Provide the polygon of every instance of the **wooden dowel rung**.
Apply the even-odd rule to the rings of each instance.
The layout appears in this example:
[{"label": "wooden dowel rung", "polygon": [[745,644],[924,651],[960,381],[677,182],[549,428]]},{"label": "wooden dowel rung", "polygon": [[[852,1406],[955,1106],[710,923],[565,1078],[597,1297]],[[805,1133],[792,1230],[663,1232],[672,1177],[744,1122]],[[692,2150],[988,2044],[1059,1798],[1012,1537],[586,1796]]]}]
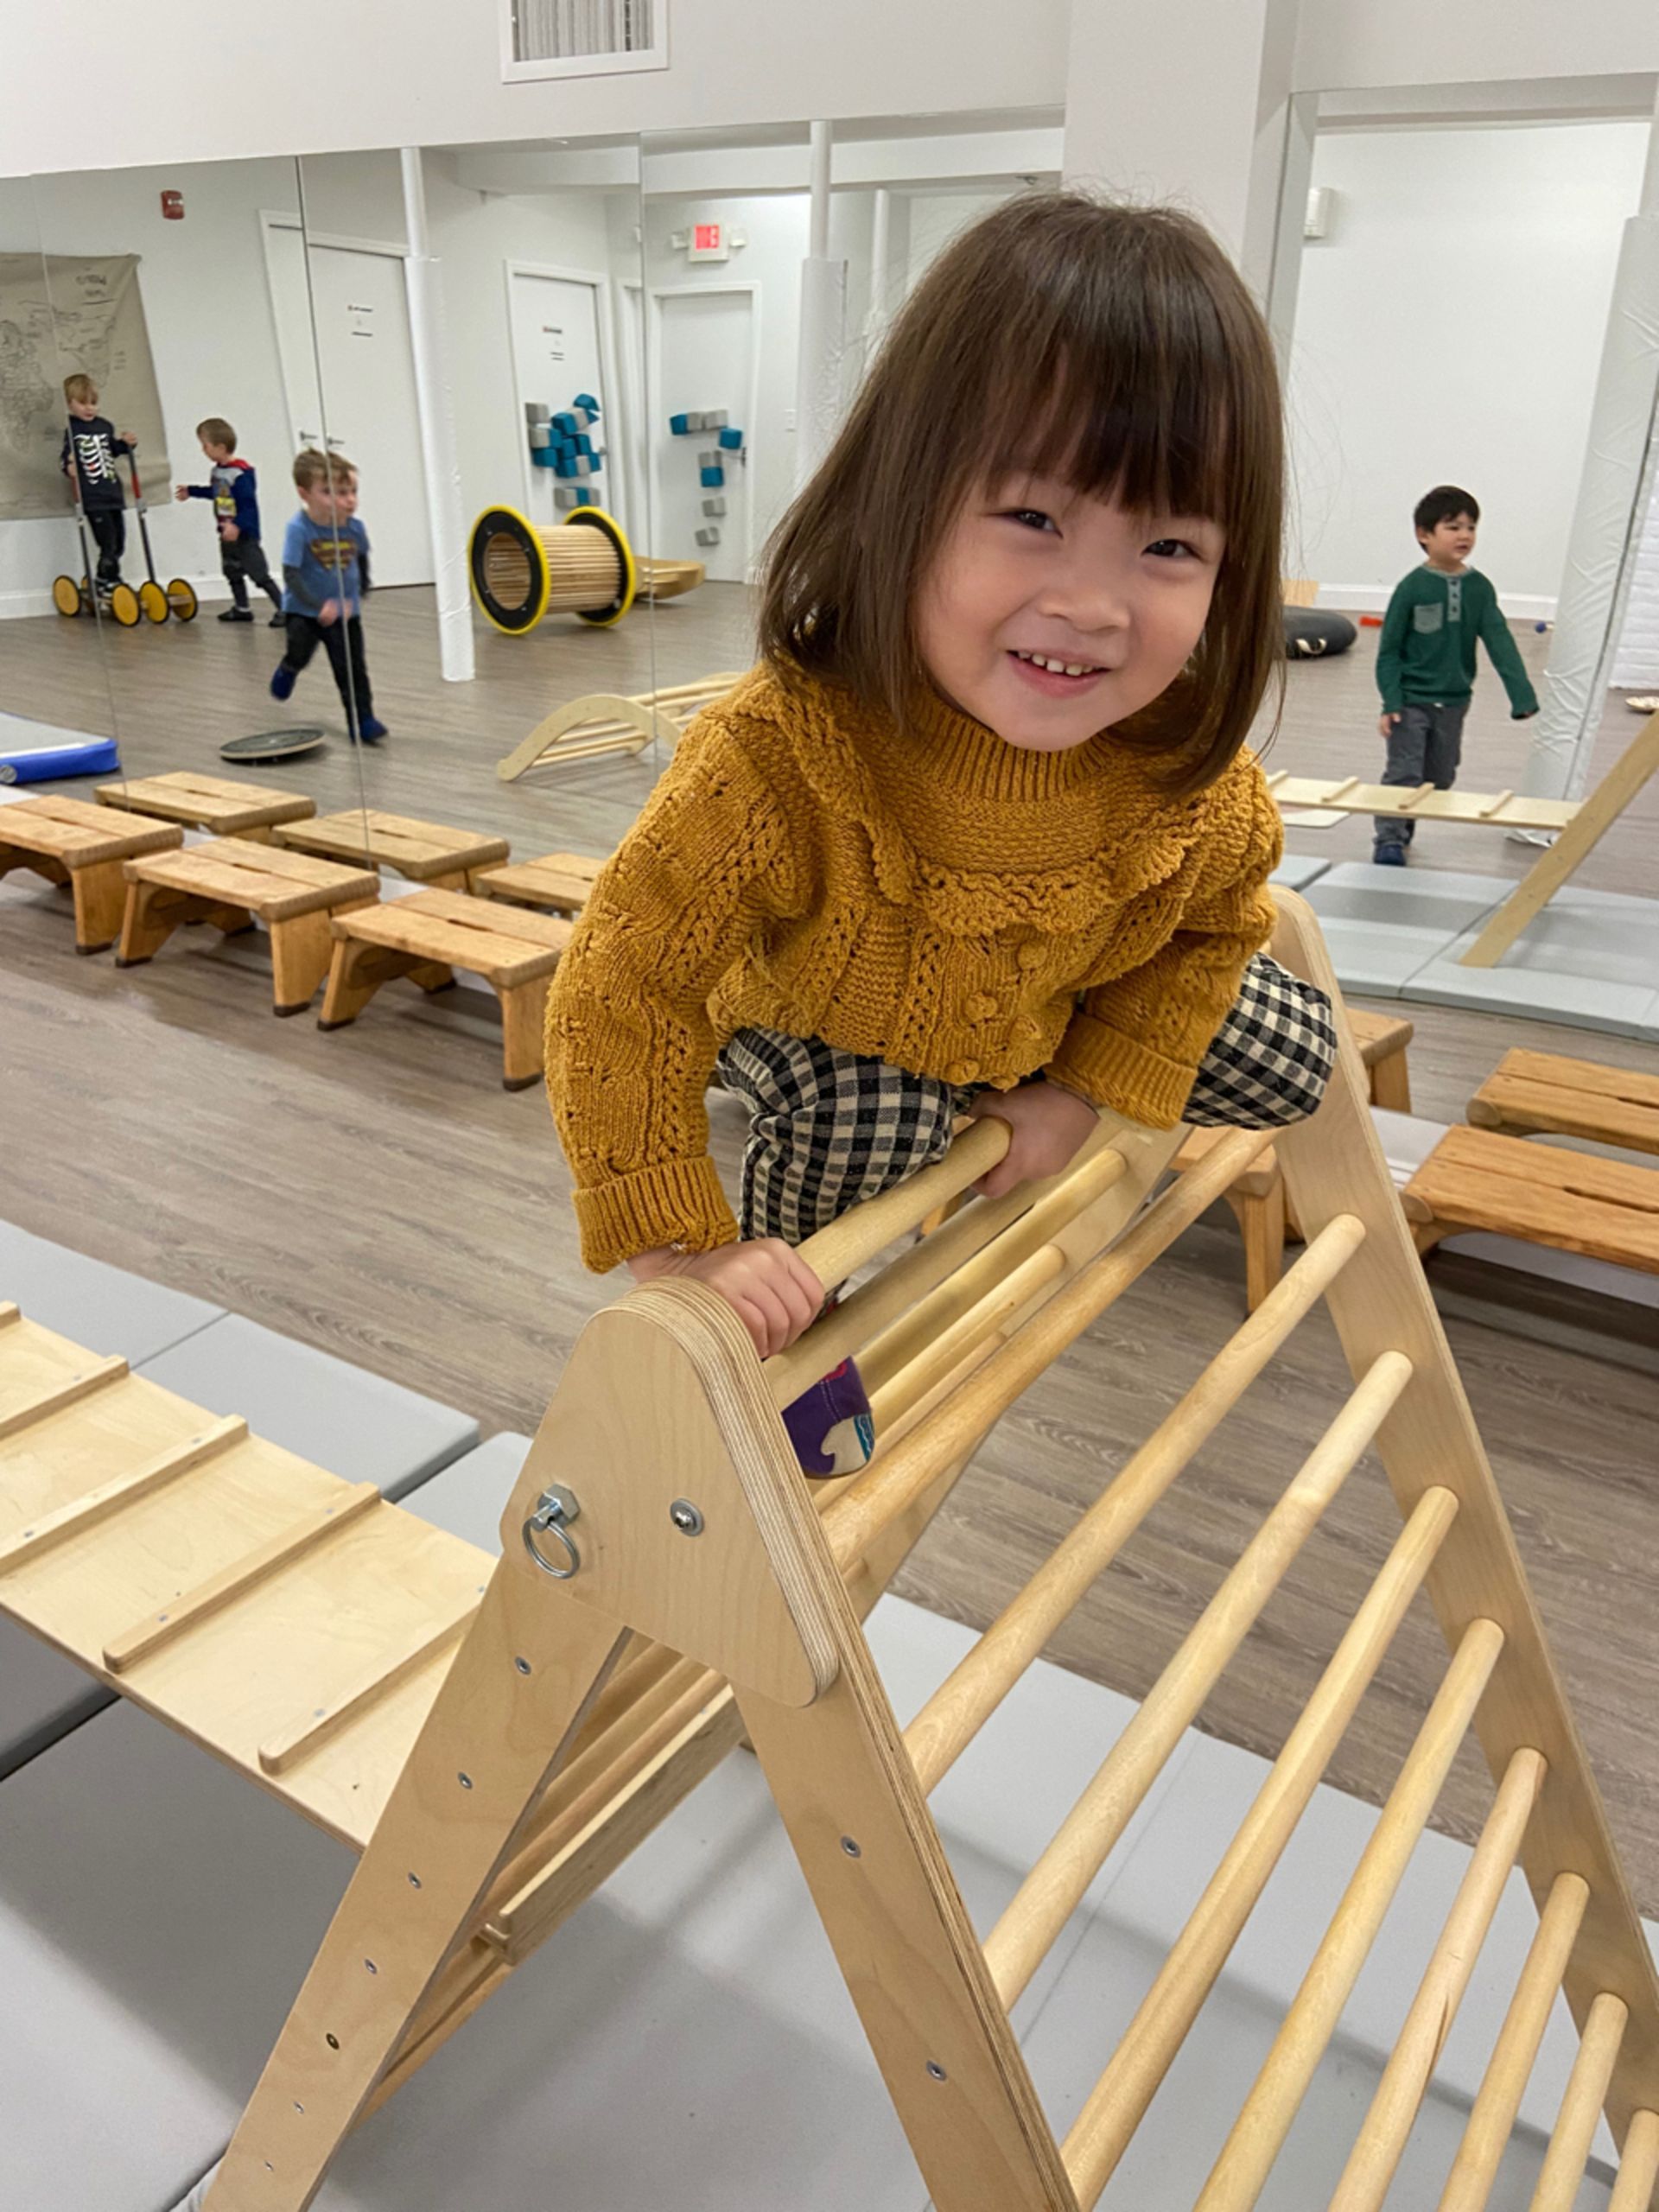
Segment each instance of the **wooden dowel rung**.
[{"label": "wooden dowel rung", "polygon": [[1321,791],[1318,797],[1317,804],[1327,805],[1336,802],[1357,785],[1360,780],[1358,775],[1351,775]]},{"label": "wooden dowel rung", "polygon": [[128,1363],[124,1357],[111,1357],[92,1361],[87,1366],[0,1417],[0,1440],[7,1439],[76,1403],[110,1383],[128,1375]]},{"label": "wooden dowel rung", "polygon": [[[824,1526],[838,1564],[846,1568],[959,1457],[965,1440],[976,1440],[1216,1198],[1271,1140],[1272,1130],[1230,1132],[1198,1166],[1176,1179],[1113,1247],[1084,1268],[963,1382],[899,1450],[881,1456],[825,1511]],[[948,1237],[955,1222],[939,1234]]]},{"label": "wooden dowel rung", "polygon": [[1497,815],[1515,795],[1513,787],[1503,790],[1486,801],[1478,810],[1478,819],[1487,820]]},{"label": "wooden dowel rung", "polygon": [[1555,1878],[1484,2076],[1440,2203],[1439,2212],[1484,2212],[1495,2177],[1507,2148],[1522,2099],[1588,1903],[1589,1886],[1579,1874],[1563,1872]]},{"label": "wooden dowel rung", "polygon": [[877,1391],[903,1375],[908,1396],[919,1400],[977,1345],[992,1336],[1067,1269],[1066,1255],[1058,1246],[1050,1243],[1035,1250],[950,1325],[918,1349],[907,1362],[896,1366],[874,1346],[860,1364],[868,1390]]},{"label": "wooden dowel rung", "polygon": [[1082,2212],[1089,2212],[1115,2170],[1222,1967],[1459,1510],[1458,1499],[1436,1485],[1424,1491],[1186,1924],[1065,2142],[1062,2155]]},{"label": "wooden dowel rung", "polygon": [[1364,1229],[1352,1216],[1339,1216],[1326,1227],[1203,1372],[1196,1382],[931,1698],[906,1731],[905,1739],[925,1795],[931,1791],[1154,1506],[1229,1413],[1363,1241]]},{"label": "wooden dowel rung", "polygon": [[1415,807],[1438,788],[1433,784],[1425,782],[1395,802],[1397,810],[1402,812],[1408,811]]},{"label": "wooden dowel rung", "polygon": [[962,1192],[996,1166],[1007,1151],[1012,1135],[1007,1122],[988,1117],[976,1122],[957,1139],[944,1159],[851,1211],[803,1242],[797,1254],[828,1289],[840,1282],[906,1232],[914,1229],[938,1205]]},{"label": "wooden dowel rung", "polygon": [[334,1504],[316,1508],[204,1581],[180,1593],[166,1606],[111,1641],[104,1649],[104,1664],[111,1673],[122,1673],[231,1604],[381,1502],[376,1484],[366,1483],[346,1489]]},{"label": "wooden dowel rung", "polygon": [[1327,2212],[1380,2212],[1517,1855],[1548,1768],[1541,1752],[1524,1746],[1512,1754],[1493,1805]]},{"label": "wooden dowel rung", "polygon": [[1063,1173],[1046,1185],[1023,1185],[995,1200],[977,1199],[893,1261],[875,1278],[851,1294],[786,1351],[766,1361],[763,1370],[774,1404],[782,1408],[848,1355],[900,1325],[917,1327],[920,1341],[955,1319],[986,1285],[969,1271],[969,1262],[981,1260],[995,1278],[1050,1238],[1122,1177],[1127,1164],[1104,1129]]},{"label": "wooden dowel rung", "polygon": [[1304,1464],[1150,1691],[1005,1911],[984,1948],[999,1995],[1011,2009],[1055,1941],[1338,1490],[1365,1450],[1412,1374],[1412,1363],[1403,1354],[1381,1355]]},{"label": "wooden dowel rung", "polygon": [[1267,2180],[1373,1944],[1503,1647],[1504,1633],[1496,1622],[1478,1617],[1465,1629],[1450,1665],[1306,1974],[1198,2201],[1193,2212],[1250,2212]]},{"label": "wooden dowel rung", "polygon": [[1649,2109],[1635,2113],[1626,2133],[1615,2184],[1606,2212],[1649,2212],[1656,2183],[1659,2181],[1659,2113]]},{"label": "wooden dowel rung", "polygon": [[1270,793],[1275,791],[1278,786],[1287,779],[1289,771],[1282,770],[1269,774],[1267,779],[1267,787]]},{"label": "wooden dowel rung", "polygon": [[1586,2166],[1630,2014],[1625,2002],[1611,1992],[1603,1992],[1593,1999],[1530,2206],[1530,2212],[1573,2212],[1585,2175]]},{"label": "wooden dowel rung", "polygon": [[475,1617],[482,1597],[480,1592],[453,1605],[435,1621],[425,1622],[397,1648],[367,1668],[355,1683],[321,1708],[316,1708],[259,1747],[258,1760],[263,1772],[279,1777],[315,1751],[377,1703],[462,1633]]},{"label": "wooden dowel rung", "polygon": [[3,1572],[59,1543],[91,1528],[182,1474],[197,1468],[247,1435],[247,1424],[240,1416],[215,1421],[196,1436],[41,1516],[0,1543],[0,1572]]}]

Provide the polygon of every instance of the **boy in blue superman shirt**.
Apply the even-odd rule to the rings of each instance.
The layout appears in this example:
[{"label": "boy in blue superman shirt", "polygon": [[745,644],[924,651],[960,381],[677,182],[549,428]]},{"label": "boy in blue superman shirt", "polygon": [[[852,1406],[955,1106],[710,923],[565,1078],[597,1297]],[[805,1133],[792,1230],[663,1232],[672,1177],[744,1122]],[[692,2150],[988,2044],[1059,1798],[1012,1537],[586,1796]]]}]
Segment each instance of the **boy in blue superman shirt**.
[{"label": "boy in blue superman shirt", "polygon": [[256,474],[252,466],[235,454],[236,431],[227,420],[212,416],[197,424],[196,435],[210,468],[210,480],[205,485],[177,485],[176,499],[212,499],[220,543],[221,568],[232,593],[232,606],[217,618],[222,622],[251,622],[247,586],[249,578],[270,598],[274,610],[270,626],[283,626],[283,594],[271,576],[261,542]]},{"label": "boy in blue superman shirt", "polygon": [[355,515],[358,486],[353,465],[342,457],[308,449],[296,455],[292,474],[302,505],[285,531],[283,555],[287,648],[269,687],[276,698],[286,701],[321,642],[328,656],[353,742],[378,743],[388,733],[374,714],[359,624],[361,596],[369,588],[367,532]]}]

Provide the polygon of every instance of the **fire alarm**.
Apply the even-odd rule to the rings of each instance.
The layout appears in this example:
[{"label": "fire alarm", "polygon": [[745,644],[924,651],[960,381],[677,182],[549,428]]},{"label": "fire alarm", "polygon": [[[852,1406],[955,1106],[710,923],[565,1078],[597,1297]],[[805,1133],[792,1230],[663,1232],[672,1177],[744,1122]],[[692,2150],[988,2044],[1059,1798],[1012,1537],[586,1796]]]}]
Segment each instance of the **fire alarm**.
[{"label": "fire alarm", "polygon": [[182,192],[175,189],[162,190],[160,194],[161,212],[164,219],[182,219],[184,216],[184,203]]}]

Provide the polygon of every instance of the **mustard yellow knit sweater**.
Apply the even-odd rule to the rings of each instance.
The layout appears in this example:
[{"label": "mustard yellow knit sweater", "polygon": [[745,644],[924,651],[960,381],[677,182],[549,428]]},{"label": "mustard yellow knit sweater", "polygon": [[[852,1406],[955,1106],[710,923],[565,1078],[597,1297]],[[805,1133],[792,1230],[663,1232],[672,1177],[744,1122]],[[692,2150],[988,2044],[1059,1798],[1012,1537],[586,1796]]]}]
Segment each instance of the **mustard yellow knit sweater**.
[{"label": "mustard yellow knit sweater", "polygon": [[1174,800],[1154,786],[1139,756],[1104,734],[1058,754],[1020,750],[938,700],[920,706],[901,730],[825,685],[790,683],[762,666],[694,722],[634,828],[601,875],[550,993],[546,1060],[549,1096],[574,1174],[584,1259],[596,1271],[669,1243],[709,1249],[738,1233],[710,1157],[703,1096],[721,1044],[741,1027],[766,1026],[954,1083],[1011,1087],[1041,1069],[1141,1124],[1168,1128],[1179,1119],[1196,1071],[1274,918],[1265,881],[1281,849],[1278,812],[1249,753],[1198,796]]}]

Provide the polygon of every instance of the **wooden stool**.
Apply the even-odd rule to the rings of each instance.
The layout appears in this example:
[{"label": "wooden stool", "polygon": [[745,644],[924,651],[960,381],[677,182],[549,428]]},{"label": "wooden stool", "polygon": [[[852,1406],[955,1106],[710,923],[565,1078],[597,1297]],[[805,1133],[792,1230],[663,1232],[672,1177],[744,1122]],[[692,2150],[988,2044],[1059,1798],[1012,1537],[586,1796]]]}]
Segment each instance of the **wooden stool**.
[{"label": "wooden stool", "polygon": [[23,868],[59,886],[67,885],[73,890],[77,952],[88,955],[108,948],[119,932],[127,893],[123,865],[135,857],[181,846],[182,829],[76,798],[49,795],[0,807],[0,876]]},{"label": "wooden stool", "polygon": [[[1284,1178],[1272,1147],[1262,1152],[1222,1194],[1237,1220],[1243,1243],[1247,1278],[1247,1306],[1252,1313],[1281,1278],[1286,1236],[1286,1202]],[[1184,1173],[1201,1162],[1231,1133],[1227,1128],[1205,1128],[1190,1129],[1172,1164],[1176,1172]]]},{"label": "wooden stool", "polygon": [[1449,1235],[1481,1230],[1659,1274],[1659,1171],[1541,1145],[1480,1128],[1452,1128],[1410,1179],[1402,1196],[1419,1250],[1425,1255]]},{"label": "wooden stool", "polygon": [[378,901],[378,876],[241,838],[229,838],[125,863],[128,893],[118,963],[124,967],[148,961],[180,925],[206,920],[232,936],[264,922],[270,936],[273,972],[273,1011],[284,1017],[304,1010],[328,969],[332,946],[328,926],[331,913]]},{"label": "wooden stool", "polygon": [[579,912],[590,895],[594,883],[605,861],[598,857],[567,852],[553,852],[531,860],[482,871],[475,876],[472,887],[480,895],[523,906],[568,914]]},{"label": "wooden stool", "polygon": [[308,796],[186,770],[98,786],[98,798],[104,804],[206,830],[217,836],[238,836],[257,842],[270,842],[272,826],[308,817],[315,813],[315,801]]},{"label": "wooden stool", "polygon": [[276,834],[279,844],[359,867],[368,862],[434,888],[469,892],[474,870],[508,860],[511,848],[506,839],[373,810],[353,810],[278,829]]},{"label": "wooden stool", "polygon": [[1406,1051],[1414,1035],[1414,1024],[1404,1018],[1373,1013],[1349,1006],[1345,1011],[1368,1075],[1370,1102],[1376,1106],[1402,1113],[1411,1113],[1411,1101]]},{"label": "wooden stool", "polygon": [[1659,1077],[1570,1058],[1512,1048],[1468,1103],[1468,1120],[1480,1128],[1520,1134],[1556,1133],[1659,1155]]},{"label": "wooden stool", "polygon": [[543,1067],[543,1026],[548,982],[572,934],[569,922],[479,900],[452,891],[433,889],[345,914],[333,920],[333,957],[319,1027],[331,1030],[353,1021],[384,982],[405,976],[428,993],[449,987],[456,967],[480,975],[497,991],[502,1012],[505,1088],[514,1091],[537,1083]]}]

